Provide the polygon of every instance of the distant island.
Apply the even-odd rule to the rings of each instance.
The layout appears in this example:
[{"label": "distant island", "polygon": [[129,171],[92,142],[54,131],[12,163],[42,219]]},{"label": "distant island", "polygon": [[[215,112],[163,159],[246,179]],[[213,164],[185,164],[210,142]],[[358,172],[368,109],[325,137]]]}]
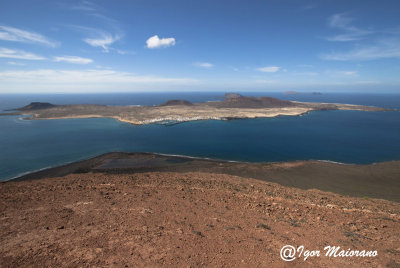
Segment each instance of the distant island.
[{"label": "distant island", "polygon": [[286,91],[282,93],[285,95],[295,95],[300,94],[300,92],[294,91]]},{"label": "distant island", "polygon": [[372,111],[386,111],[390,109],[369,106],[332,103],[323,103],[301,102],[282,100],[270,97],[249,97],[234,93],[227,93],[224,100],[212,102],[192,103],[186,100],[170,100],[161,105],[153,106],[115,106],[84,104],[68,105],[57,105],[41,102],[33,102],[26,106],[16,109],[16,112],[1,114],[2,115],[29,115],[28,119],[55,119],[78,118],[93,118],[98,117],[113,118],[120,121],[138,125],[156,123],[181,122],[201,120],[221,120],[274,117],[283,115],[292,116],[302,115],[311,111],[326,110],[349,110]]},{"label": "distant island", "polygon": [[[302,94],[301,92],[295,91],[286,91],[282,93],[285,95],[295,95]],[[320,92],[311,92],[311,95],[322,95],[322,93]]]}]

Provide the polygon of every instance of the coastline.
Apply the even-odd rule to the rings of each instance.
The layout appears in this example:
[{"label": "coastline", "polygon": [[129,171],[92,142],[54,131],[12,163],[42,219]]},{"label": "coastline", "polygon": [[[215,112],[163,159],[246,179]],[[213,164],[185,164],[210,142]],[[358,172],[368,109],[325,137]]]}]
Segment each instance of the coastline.
[{"label": "coastline", "polygon": [[[245,114],[233,115],[229,113],[223,116],[195,116],[189,117],[173,116],[169,116],[150,119],[142,120],[135,120],[124,118],[120,116],[106,115],[95,115],[91,114],[83,115],[72,115],[52,117],[40,117],[36,114],[29,114],[27,113],[23,115],[30,116],[31,117],[25,117],[24,120],[45,120],[68,119],[74,119],[97,118],[111,118],[116,120],[120,122],[127,123],[134,125],[143,125],[159,123],[171,121],[179,123],[198,121],[211,120],[236,120],[245,119],[268,118],[272,118],[282,116],[300,116],[308,113],[315,110],[311,109],[296,109],[298,110],[262,111],[256,111]],[[17,113],[12,115],[18,115]]]},{"label": "coastline", "polygon": [[[108,266],[145,263],[149,266],[160,266],[167,263],[172,266],[205,263],[213,266],[232,265],[271,266],[270,260],[275,260],[282,245],[300,243],[310,248],[316,248],[328,243],[346,248],[362,248],[378,250],[379,254],[372,264],[386,264],[388,259],[398,259],[397,243],[398,239],[400,192],[400,160],[367,164],[350,164],[321,159],[317,160],[278,162],[249,162],[157,153],[135,153],[113,152],[31,172],[0,184],[4,243],[0,250],[0,258],[8,266],[31,266],[39,263],[43,266],[77,265]],[[88,113],[84,115],[78,113],[64,118],[56,117],[51,119],[96,118],[102,117],[133,124],[128,117]],[[332,266],[343,264],[341,260],[330,258],[319,262],[308,261],[312,266]],[[244,119],[248,117],[208,118],[178,117],[179,121]],[[170,123],[171,117],[156,116],[150,121],[141,121],[140,124]],[[354,259],[352,265],[360,265],[362,260]],[[70,121],[53,124],[69,126]],[[140,128],[126,126],[123,128],[136,130]],[[311,111],[323,111],[323,109],[310,109],[307,113]],[[200,252],[206,254],[207,258],[196,254]],[[368,122],[371,115],[363,115]],[[221,250],[229,254],[221,257]],[[164,111],[177,109],[169,106]],[[233,260],[231,252],[239,258]],[[344,153],[340,148],[334,148],[340,153]],[[372,265],[370,259],[364,265]],[[156,129],[177,130],[161,127]],[[344,114],[332,112],[333,116]],[[346,158],[350,162],[357,158]],[[263,109],[252,109],[259,112]],[[40,117],[35,120],[46,120]]]},{"label": "coastline", "polygon": [[[0,183],[5,182],[29,180],[30,175],[33,175],[39,172],[56,168],[65,167],[71,164],[78,163],[85,161],[90,160],[111,154],[146,154],[158,156],[172,157],[185,158],[197,160],[202,160],[218,162],[234,163],[251,164],[263,163],[266,164],[277,164],[298,163],[313,162],[330,163],[340,165],[373,165],[383,163],[398,162],[400,160],[396,160],[377,162],[372,163],[368,164],[346,163],[328,160],[320,159],[299,160],[289,161],[283,161],[261,162],[252,162],[235,160],[217,159],[219,158],[200,157],[177,154],[171,154],[152,152],[119,152],[110,152],[106,153],[83,158],[78,160],[70,161],[65,162],[58,165],[53,165],[29,171],[23,172],[13,177],[0,181]],[[26,175],[28,178],[25,179]]]},{"label": "coastline", "polygon": [[193,172],[203,172],[213,174],[223,174],[255,179],[263,181],[278,183],[284,186],[302,189],[315,189],[349,196],[384,199],[400,203],[400,181],[396,179],[396,174],[400,174],[400,161],[383,162],[364,165],[339,163],[325,160],[318,160],[283,162],[266,162],[256,163],[233,161],[176,155],[145,153],[112,152],[83,160],[74,162],[29,173],[1,183],[16,183],[20,181],[38,180],[47,178],[62,177],[71,174],[133,174],[147,172],[174,172],[178,173]]},{"label": "coastline", "polygon": [[235,160],[227,160],[215,158],[203,157],[199,157],[186,155],[174,154],[170,154],[151,152],[110,152],[77,160],[73,161],[68,161],[64,163],[57,165],[53,165],[29,171],[23,172],[13,177],[0,181],[0,183],[5,182],[28,180],[30,178],[22,179],[20,178],[46,170],[63,167],[72,164],[93,159],[105,155],[117,153],[120,154],[130,154],[141,153],[154,155],[158,156],[175,157],[192,159],[199,160],[203,160],[219,162],[233,163],[254,164],[258,163],[271,164],[277,164],[298,163],[313,162],[330,163],[340,165],[374,165],[384,163],[389,163],[396,162],[400,161],[400,160],[393,160],[389,161],[375,162],[368,164],[346,163],[328,160],[320,159],[299,160],[289,161],[284,161],[262,162],[251,162]]},{"label": "coastline", "polygon": [[[246,119],[269,118],[273,118],[283,116],[301,116],[309,113],[315,111],[320,111],[322,110],[307,109],[300,111],[286,111],[265,113],[263,114],[257,113],[252,115],[242,116],[212,116],[180,117],[179,116],[173,117],[162,117],[153,119],[143,120],[141,121],[123,118],[119,116],[97,115],[72,115],[68,116],[48,117],[36,117],[35,115],[27,114],[9,114],[12,115],[20,115],[31,116],[23,118],[23,120],[46,120],[69,119],[76,119],[99,118],[110,118],[120,122],[135,125],[144,125],[161,123],[166,122],[170,122],[179,123],[199,121],[214,120],[241,120]],[[344,107],[336,110],[343,110],[364,111],[368,112],[370,111],[360,108]],[[348,105],[352,106],[351,104]]]},{"label": "coastline", "polygon": [[33,102],[21,108],[13,109],[17,112],[9,113],[9,115],[23,114],[30,116],[26,119],[36,120],[43,119],[100,118],[112,118],[118,121],[136,125],[141,125],[166,122],[184,122],[204,120],[226,120],[239,119],[270,118],[280,116],[299,116],[312,111],[341,110],[376,111],[389,111],[394,109],[383,108],[372,106],[350,104],[305,102],[282,100],[270,97],[249,97],[236,94],[226,94],[226,99],[221,101],[191,103],[185,100],[170,100],[160,105],[144,106],[117,106],[86,104],[56,105],[45,102]]}]

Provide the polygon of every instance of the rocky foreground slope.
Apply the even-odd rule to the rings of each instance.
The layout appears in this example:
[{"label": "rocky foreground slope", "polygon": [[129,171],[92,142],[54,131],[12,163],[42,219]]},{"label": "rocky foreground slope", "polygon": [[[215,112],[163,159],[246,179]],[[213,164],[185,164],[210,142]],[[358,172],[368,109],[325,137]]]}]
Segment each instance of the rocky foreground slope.
[{"label": "rocky foreground slope", "polygon": [[[0,262],[2,267],[17,266],[33,267],[58,266],[78,267],[87,266],[139,267],[146,266],[195,267],[199,266],[250,267],[280,267],[290,264],[300,266],[312,265],[322,267],[397,267],[400,263],[400,203],[381,200],[346,197],[317,190],[303,190],[285,187],[278,184],[228,175],[193,172],[189,173],[151,172],[128,174],[107,174],[99,173],[71,174],[63,177],[4,183],[0,184]],[[285,245],[304,246],[306,250],[320,250],[323,255],[325,246],[339,246],[343,249],[377,251],[377,257],[309,257],[305,262],[303,257],[298,257],[291,263],[284,262],[280,256],[280,250]]]}]

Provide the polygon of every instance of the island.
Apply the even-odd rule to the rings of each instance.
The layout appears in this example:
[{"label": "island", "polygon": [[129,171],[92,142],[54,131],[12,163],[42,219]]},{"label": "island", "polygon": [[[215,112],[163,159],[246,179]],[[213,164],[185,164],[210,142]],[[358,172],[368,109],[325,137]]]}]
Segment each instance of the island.
[{"label": "island", "polygon": [[152,106],[116,106],[85,104],[63,105],[56,105],[48,103],[38,102],[34,102],[11,113],[6,113],[1,115],[29,115],[26,119],[56,119],[79,118],[89,118],[100,117],[113,118],[120,121],[138,125],[157,123],[182,122],[201,120],[224,120],[254,118],[263,118],[281,116],[298,116],[312,111],[325,110],[348,110],[371,111],[386,111],[390,109],[371,106],[356,105],[350,104],[327,103],[302,102],[282,100],[270,97],[249,97],[234,93],[227,93],[225,99],[220,101],[210,102],[192,103],[186,100],[170,100],[163,104]]}]

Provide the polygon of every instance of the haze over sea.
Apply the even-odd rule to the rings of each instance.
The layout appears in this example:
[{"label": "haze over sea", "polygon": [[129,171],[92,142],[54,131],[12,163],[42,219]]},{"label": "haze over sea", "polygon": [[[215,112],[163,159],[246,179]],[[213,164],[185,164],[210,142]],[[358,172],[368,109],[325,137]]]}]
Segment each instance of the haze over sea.
[{"label": "haze over sea", "polygon": [[[224,121],[203,121],[189,122],[168,126],[157,124],[136,126],[105,118],[82,119],[40,120],[21,120],[21,116],[0,116],[0,180],[6,180],[25,173],[92,157],[103,153],[115,151],[134,152],[150,152],[212,158],[228,160],[257,162],[311,160],[326,160],[344,163],[360,163],[364,164],[385,161],[400,160],[400,112],[326,111],[319,111],[300,116],[285,116],[281,117]],[[184,99],[195,102],[222,100],[224,92],[196,93],[141,93],[119,94],[60,94],[56,95],[34,94],[0,94],[0,110],[10,109],[24,106],[34,101],[49,102],[56,104],[94,104],[117,105],[156,105],[171,99]],[[400,94],[325,93],[321,95],[315,95],[308,93],[289,95],[279,93],[245,92],[249,96],[270,96],[288,100],[344,103],[379,106],[389,108],[400,108]]]}]

